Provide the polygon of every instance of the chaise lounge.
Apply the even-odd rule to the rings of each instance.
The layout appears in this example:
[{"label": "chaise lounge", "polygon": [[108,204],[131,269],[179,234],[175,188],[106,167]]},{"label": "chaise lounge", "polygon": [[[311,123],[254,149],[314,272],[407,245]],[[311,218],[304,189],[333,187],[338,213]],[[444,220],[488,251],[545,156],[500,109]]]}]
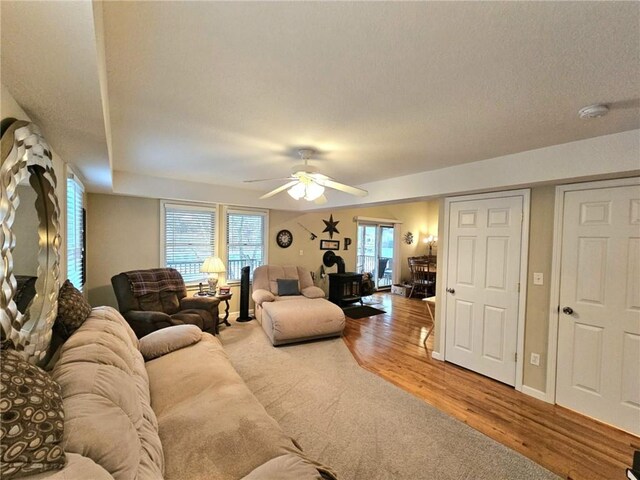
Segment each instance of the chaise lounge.
[{"label": "chaise lounge", "polygon": [[325,299],[325,292],[314,284],[310,272],[305,268],[293,266],[284,266],[264,265],[255,269],[253,279],[253,290],[252,297],[255,303],[255,316],[274,346],[301,341],[338,336],[342,335],[345,325],[345,315],[341,308]]}]

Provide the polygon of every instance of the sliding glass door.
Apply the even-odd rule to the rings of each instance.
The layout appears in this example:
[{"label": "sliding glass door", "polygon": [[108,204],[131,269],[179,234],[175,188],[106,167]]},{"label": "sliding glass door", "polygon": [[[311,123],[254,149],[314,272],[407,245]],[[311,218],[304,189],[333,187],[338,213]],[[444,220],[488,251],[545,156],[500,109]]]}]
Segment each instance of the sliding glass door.
[{"label": "sliding glass door", "polygon": [[393,225],[369,223],[358,224],[357,248],[357,269],[358,273],[371,273],[377,289],[389,288],[392,283],[392,273],[394,253],[394,229]]}]

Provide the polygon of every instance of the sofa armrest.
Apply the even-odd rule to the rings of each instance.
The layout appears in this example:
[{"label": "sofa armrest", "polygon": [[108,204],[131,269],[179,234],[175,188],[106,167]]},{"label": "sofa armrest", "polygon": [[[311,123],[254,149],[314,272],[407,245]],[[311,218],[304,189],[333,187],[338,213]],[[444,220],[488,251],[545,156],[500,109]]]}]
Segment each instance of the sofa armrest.
[{"label": "sofa armrest", "polygon": [[320,298],[325,298],[325,292],[320,287],[314,286],[310,286],[305,288],[301,291],[302,295],[306,297],[307,298],[313,299]]},{"label": "sofa armrest", "polygon": [[214,319],[218,313],[218,306],[220,302],[219,298],[211,297],[202,297],[184,297],[180,300],[180,304],[181,310],[188,309],[197,309],[210,311],[214,315]]},{"label": "sofa armrest", "polygon": [[129,320],[142,323],[155,324],[162,324],[166,322],[167,326],[172,324],[171,317],[167,314],[163,312],[155,311],[149,311],[131,310],[123,314],[124,317]]},{"label": "sofa armrest", "polygon": [[264,289],[257,289],[252,292],[252,298],[257,305],[260,305],[264,302],[271,302],[275,300],[275,295],[269,291]]},{"label": "sofa armrest", "polygon": [[175,323],[170,316],[162,312],[150,311],[131,310],[124,313],[123,316],[127,321],[135,332],[137,337],[139,338],[156,330],[174,325]]}]

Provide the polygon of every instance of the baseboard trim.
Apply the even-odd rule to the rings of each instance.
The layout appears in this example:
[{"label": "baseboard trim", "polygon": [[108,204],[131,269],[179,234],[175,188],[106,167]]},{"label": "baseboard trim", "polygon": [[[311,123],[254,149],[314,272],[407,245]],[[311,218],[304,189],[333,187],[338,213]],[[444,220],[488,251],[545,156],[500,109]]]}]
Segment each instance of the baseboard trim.
[{"label": "baseboard trim", "polygon": [[549,403],[553,403],[548,401],[546,392],[530,387],[526,385],[523,385],[522,388],[521,392],[527,395],[546,402]]},{"label": "baseboard trim", "polygon": [[432,359],[438,360],[439,361],[443,361],[445,360],[443,355],[439,352],[433,351],[431,354]]}]

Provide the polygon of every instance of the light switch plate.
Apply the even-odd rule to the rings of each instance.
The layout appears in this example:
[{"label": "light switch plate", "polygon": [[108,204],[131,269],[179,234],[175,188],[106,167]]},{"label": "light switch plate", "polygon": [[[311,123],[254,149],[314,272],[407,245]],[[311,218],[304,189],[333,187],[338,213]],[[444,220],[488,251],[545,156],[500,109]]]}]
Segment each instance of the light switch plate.
[{"label": "light switch plate", "polygon": [[531,357],[530,362],[532,365],[539,366],[540,362],[540,355],[536,353],[531,353]]},{"label": "light switch plate", "polygon": [[543,273],[533,273],[533,281],[534,285],[543,285]]}]

